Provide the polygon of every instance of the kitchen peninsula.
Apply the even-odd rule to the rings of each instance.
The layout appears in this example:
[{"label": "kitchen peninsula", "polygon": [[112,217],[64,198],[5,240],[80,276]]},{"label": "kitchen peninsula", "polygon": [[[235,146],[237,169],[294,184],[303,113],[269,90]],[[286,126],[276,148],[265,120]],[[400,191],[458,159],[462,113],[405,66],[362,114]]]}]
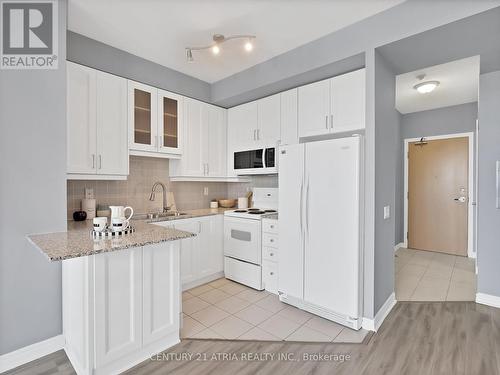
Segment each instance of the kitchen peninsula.
[{"label": "kitchen peninsula", "polygon": [[192,233],[154,225],[137,219],[133,224],[135,232],[125,235],[102,239],[94,239],[90,233],[91,223],[70,223],[67,232],[29,235],[28,239],[51,261],[62,261],[62,292],[64,349],[77,374],[99,375],[119,373],[148,358],[152,354],[165,350],[179,342],[180,308],[180,270],[179,255],[181,239],[196,236]]}]

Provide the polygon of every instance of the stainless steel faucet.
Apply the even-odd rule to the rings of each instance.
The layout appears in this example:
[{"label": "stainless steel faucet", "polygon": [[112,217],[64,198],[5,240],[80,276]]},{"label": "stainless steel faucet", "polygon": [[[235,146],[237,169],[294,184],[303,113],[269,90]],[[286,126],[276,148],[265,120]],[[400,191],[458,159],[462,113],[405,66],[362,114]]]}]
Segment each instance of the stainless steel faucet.
[{"label": "stainless steel faucet", "polygon": [[170,210],[170,206],[167,206],[167,190],[165,185],[161,182],[158,181],[154,183],[149,199],[150,201],[154,201],[155,199],[156,189],[158,185],[162,187],[162,193],[163,203],[162,201],[163,212],[168,212],[166,211]]}]

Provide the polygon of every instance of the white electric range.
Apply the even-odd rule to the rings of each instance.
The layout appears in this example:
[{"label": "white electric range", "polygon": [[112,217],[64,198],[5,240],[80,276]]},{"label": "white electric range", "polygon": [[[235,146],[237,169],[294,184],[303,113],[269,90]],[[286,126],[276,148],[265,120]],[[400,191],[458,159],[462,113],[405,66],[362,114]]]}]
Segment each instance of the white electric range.
[{"label": "white electric range", "polygon": [[254,188],[253,193],[253,201],[252,208],[231,210],[224,213],[224,270],[226,278],[243,284],[258,290],[264,289],[262,283],[262,245],[261,232],[262,228],[261,219],[277,213],[278,201],[278,188]]}]

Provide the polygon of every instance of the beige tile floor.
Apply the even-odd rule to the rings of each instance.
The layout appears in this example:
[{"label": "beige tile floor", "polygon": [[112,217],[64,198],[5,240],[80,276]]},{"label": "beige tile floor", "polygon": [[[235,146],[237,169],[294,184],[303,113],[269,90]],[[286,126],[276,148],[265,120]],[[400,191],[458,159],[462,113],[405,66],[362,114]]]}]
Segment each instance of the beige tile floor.
[{"label": "beige tile floor", "polygon": [[475,264],[473,259],[434,252],[400,248],[395,254],[395,284],[396,299],[400,301],[475,301],[476,285]]},{"label": "beige tile floor", "polygon": [[263,291],[258,291],[223,278],[183,292],[183,326],[181,330],[181,338],[207,338],[270,341],[330,342],[362,343],[368,332],[364,330],[356,331],[283,303],[279,299],[276,295]]}]

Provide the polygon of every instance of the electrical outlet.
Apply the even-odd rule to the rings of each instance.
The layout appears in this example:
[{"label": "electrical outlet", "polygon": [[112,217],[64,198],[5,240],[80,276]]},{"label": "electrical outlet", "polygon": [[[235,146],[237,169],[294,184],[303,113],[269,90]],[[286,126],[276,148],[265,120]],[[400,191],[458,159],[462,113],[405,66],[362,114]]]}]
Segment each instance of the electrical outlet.
[{"label": "electrical outlet", "polygon": [[85,199],[93,199],[94,197],[94,192],[93,188],[85,188]]},{"label": "electrical outlet", "polygon": [[390,206],[384,206],[383,214],[383,218],[385,219],[389,219],[390,217]]},{"label": "electrical outlet", "polygon": [[204,196],[208,196],[208,188],[206,185],[203,190],[203,192]]}]

